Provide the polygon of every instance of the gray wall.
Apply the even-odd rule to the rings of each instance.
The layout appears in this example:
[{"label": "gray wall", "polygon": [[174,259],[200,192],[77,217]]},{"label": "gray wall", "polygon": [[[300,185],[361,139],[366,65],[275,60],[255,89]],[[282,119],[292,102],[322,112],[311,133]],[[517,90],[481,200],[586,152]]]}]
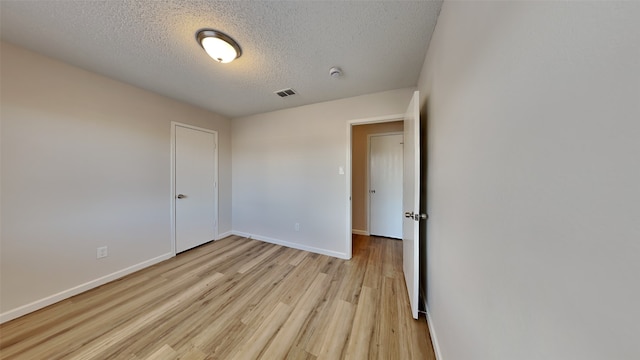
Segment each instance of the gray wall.
[{"label": "gray wall", "polygon": [[442,360],[557,359],[640,359],[640,310],[640,66],[640,2],[444,2],[420,79],[423,111],[428,123],[428,210],[431,216],[428,227],[428,309]]},{"label": "gray wall", "polygon": [[[1,171],[1,272],[0,311],[5,319],[28,310],[32,310],[121,274],[171,255],[170,212],[170,121],[177,121],[219,131],[219,195],[220,233],[231,231],[231,187],[230,120],[216,114],[124,84],[39,55],[7,43],[1,43]],[[97,246],[108,246],[109,257],[96,260]]]},{"label": "gray wall", "polygon": [[[238,233],[263,240],[339,257],[349,257],[348,250],[351,239],[350,214],[347,210],[348,203],[347,188],[351,185],[346,175],[339,175],[339,167],[346,169],[350,151],[348,122],[352,120],[392,115],[403,114],[414,89],[406,88],[310,105],[234,119],[232,123],[233,181],[233,230]],[[295,223],[300,223],[300,231],[295,231]]]}]

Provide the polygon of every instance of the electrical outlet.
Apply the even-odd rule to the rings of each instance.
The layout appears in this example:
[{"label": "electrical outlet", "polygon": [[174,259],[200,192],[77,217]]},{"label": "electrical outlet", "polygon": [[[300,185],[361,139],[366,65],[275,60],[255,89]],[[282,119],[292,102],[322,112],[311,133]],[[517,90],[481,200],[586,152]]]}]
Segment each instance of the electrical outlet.
[{"label": "electrical outlet", "polygon": [[102,246],[104,247],[98,247],[97,250],[97,259],[104,258],[108,256],[108,250],[107,246]]},{"label": "electrical outlet", "polygon": [[299,223],[295,223],[294,227],[295,231],[300,231],[300,225]]}]

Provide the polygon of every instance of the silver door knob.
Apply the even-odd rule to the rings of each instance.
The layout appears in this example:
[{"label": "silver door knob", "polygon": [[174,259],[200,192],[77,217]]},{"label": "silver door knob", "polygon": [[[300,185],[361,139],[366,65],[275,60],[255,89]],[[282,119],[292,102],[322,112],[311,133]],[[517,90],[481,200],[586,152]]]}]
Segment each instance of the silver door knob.
[{"label": "silver door knob", "polygon": [[179,193],[176,197],[179,199],[187,198],[186,197],[186,195],[180,194]]}]

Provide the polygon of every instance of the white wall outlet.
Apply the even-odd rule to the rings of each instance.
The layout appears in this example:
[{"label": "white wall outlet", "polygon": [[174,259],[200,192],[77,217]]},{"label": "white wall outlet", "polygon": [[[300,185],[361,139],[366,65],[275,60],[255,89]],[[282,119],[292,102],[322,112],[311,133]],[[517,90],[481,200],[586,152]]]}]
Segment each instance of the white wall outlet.
[{"label": "white wall outlet", "polygon": [[300,225],[299,223],[295,223],[294,227],[295,231],[300,231]]},{"label": "white wall outlet", "polygon": [[108,256],[108,250],[107,246],[102,246],[104,247],[98,247],[97,250],[97,259],[104,258]]}]

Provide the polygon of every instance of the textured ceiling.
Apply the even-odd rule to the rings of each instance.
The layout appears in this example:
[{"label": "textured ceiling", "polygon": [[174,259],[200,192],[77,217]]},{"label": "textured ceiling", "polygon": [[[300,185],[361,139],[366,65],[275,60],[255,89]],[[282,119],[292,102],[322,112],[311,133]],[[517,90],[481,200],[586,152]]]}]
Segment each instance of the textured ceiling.
[{"label": "textured ceiling", "polygon": [[[0,0],[0,31],[2,39],[88,70],[232,117],[236,117],[274,110],[415,85],[442,1],[153,1],[119,0],[99,1],[10,1]],[[242,46],[243,56],[229,64],[217,63],[208,57],[195,40],[195,32],[202,28],[214,28],[230,35]],[[282,99],[272,92],[290,87],[299,94]],[[335,80],[328,75],[331,66],[341,66],[345,75]]]}]

